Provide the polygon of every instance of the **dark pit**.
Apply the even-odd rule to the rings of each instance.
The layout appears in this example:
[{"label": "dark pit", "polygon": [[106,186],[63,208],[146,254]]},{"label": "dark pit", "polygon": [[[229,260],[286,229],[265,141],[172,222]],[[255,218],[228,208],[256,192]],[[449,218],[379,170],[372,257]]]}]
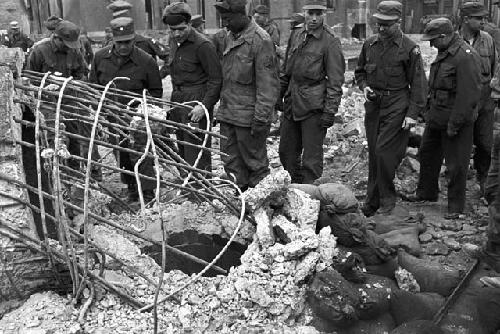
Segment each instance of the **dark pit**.
[{"label": "dark pit", "polygon": [[[209,262],[213,260],[226,244],[229,240],[216,235],[203,235],[192,230],[188,230],[181,233],[177,233],[169,235],[167,243],[171,246]],[[176,254],[168,250],[166,252],[166,264],[165,273],[174,270],[180,270],[189,275],[200,272],[205,266],[197,263]],[[248,246],[233,242],[222,256],[216,263],[216,265],[228,271],[231,267],[241,265],[240,258]],[[143,253],[151,256],[160,266],[162,257],[161,246],[157,245],[142,248]],[[209,277],[220,275],[219,272],[210,269],[203,275]]]}]

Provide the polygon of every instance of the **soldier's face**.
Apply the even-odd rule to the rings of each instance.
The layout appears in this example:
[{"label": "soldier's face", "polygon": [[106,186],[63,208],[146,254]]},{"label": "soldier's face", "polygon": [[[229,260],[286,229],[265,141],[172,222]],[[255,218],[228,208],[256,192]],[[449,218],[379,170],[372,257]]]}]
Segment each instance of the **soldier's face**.
[{"label": "soldier's face", "polygon": [[54,35],[53,40],[54,43],[58,49],[64,51],[69,49],[64,42],[59,36]]},{"label": "soldier's face", "polygon": [[304,12],[305,20],[305,25],[308,31],[309,30],[314,30],[319,28],[323,26],[325,14],[325,11],[318,9],[310,9],[312,10],[307,10]]},{"label": "soldier's face", "polygon": [[446,35],[442,34],[441,36],[430,40],[430,45],[440,51],[442,51],[446,50],[453,36],[454,35]]},{"label": "soldier's face", "polygon": [[178,44],[182,44],[187,38],[191,29],[191,24],[189,23],[183,22],[177,25],[171,25],[169,26],[171,35]]},{"label": "soldier's face", "polygon": [[128,56],[130,55],[134,47],[135,43],[135,39],[130,39],[132,40],[120,41],[114,41],[114,46],[118,54],[123,57]]},{"label": "soldier's face", "polygon": [[233,33],[238,33],[242,31],[245,27],[248,21],[246,19],[246,15],[244,15],[240,13],[221,13],[222,26],[226,28]]},{"label": "soldier's face", "polygon": [[469,28],[472,32],[478,32],[478,31],[483,29],[484,27],[485,20],[484,17],[466,17],[464,21],[464,22]]},{"label": "soldier's face", "polygon": [[394,36],[399,29],[399,26],[398,21],[394,21],[394,20],[390,21],[386,21],[378,20],[376,24],[376,27],[378,31],[379,36],[383,38],[388,38]]},{"label": "soldier's face", "polygon": [[257,13],[256,12],[253,16],[257,24],[261,26],[265,25],[266,21],[267,21],[267,17],[265,15]]}]

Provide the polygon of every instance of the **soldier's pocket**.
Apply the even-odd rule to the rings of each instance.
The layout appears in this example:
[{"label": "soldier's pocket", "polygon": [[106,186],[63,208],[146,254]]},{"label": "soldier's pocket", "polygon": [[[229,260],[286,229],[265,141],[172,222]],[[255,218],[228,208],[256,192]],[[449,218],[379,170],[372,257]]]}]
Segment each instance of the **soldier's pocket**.
[{"label": "soldier's pocket", "polygon": [[252,83],[254,78],[254,68],[253,59],[247,56],[243,55],[236,55],[236,63],[234,69],[234,80],[238,83],[244,85],[248,85]]},{"label": "soldier's pocket", "polygon": [[314,86],[306,86],[300,87],[298,92],[302,100],[306,103],[305,107],[309,110],[323,109],[324,107],[325,88],[324,85],[318,85]]},{"label": "soldier's pocket", "polygon": [[434,88],[441,90],[452,90],[456,88],[456,70],[455,66],[443,63],[440,68],[438,74],[435,79]]},{"label": "soldier's pocket", "polygon": [[435,100],[437,105],[442,106],[448,106],[449,104],[449,98],[450,92],[442,90],[437,90],[435,94]]},{"label": "soldier's pocket", "polygon": [[307,79],[313,80],[315,81],[323,79],[323,55],[315,53],[306,53],[302,55],[302,60],[300,66],[302,72],[302,76]]},{"label": "soldier's pocket", "polygon": [[188,59],[183,59],[183,60],[179,65],[180,69],[186,72],[193,72],[197,69],[197,65],[195,62]]}]

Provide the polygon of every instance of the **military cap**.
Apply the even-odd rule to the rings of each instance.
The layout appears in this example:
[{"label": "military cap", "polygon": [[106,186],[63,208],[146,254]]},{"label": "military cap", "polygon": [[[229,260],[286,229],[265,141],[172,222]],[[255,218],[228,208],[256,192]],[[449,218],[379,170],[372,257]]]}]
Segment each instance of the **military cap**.
[{"label": "military cap", "polygon": [[133,7],[129,2],[122,0],[117,0],[115,1],[114,1],[106,7],[108,9],[114,12],[116,11],[127,10],[131,9]]},{"label": "military cap", "polygon": [[380,20],[387,21],[397,20],[401,17],[402,13],[402,4],[398,1],[394,1],[390,0],[392,1],[383,1],[379,3],[377,7],[377,12],[372,16]]},{"label": "military cap", "polygon": [[128,17],[120,17],[110,21],[110,25],[113,35],[113,41],[124,41],[131,40],[135,38],[134,22],[132,18]]},{"label": "military cap", "polygon": [[301,24],[305,22],[305,18],[303,13],[293,13],[288,21],[295,24]]},{"label": "military cap", "polygon": [[270,13],[270,12],[269,8],[265,5],[258,5],[257,7],[256,5],[254,12],[260,14],[266,15]]},{"label": "military cap", "polygon": [[72,22],[64,20],[61,20],[57,25],[54,32],[55,35],[62,39],[62,40],[67,47],[73,49],[78,49],[81,45],[79,39],[80,32],[80,28]]},{"label": "military cap", "polygon": [[489,14],[489,13],[481,3],[477,2],[473,2],[469,1],[470,2],[465,2],[462,6],[460,10],[460,14],[463,18],[463,16],[478,17],[483,17]]},{"label": "military cap", "polygon": [[56,28],[57,24],[63,20],[61,18],[54,15],[51,15],[44,23],[45,27],[50,31],[54,31]]},{"label": "military cap", "polygon": [[10,22],[10,29],[18,30],[20,29],[18,21],[14,21]]},{"label": "military cap", "polygon": [[198,14],[199,15],[196,15],[192,16],[191,21],[191,25],[196,28],[202,25],[205,21],[203,18],[203,16]]},{"label": "military cap", "polygon": [[425,41],[429,41],[439,37],[453,33],[453,26],[451,21],[448,18],[442,17],[430,21],[425,27],[423,36],[422,36],[421,40]]},{"label": "military cap", "polygon": [[327,8],[327,1],[325,0],[306,0],[303,7],[303,10],[315,10],[313,9],[326,10]]},{"label": "military cap", "polygon": [[190,22],[192,15],[191,9],[187,3],[181,2],[175,2],[164,8],[163,15],[162,19],[165,24],[170,25],[177,25],[183,22]]},{"label": "military cap", "polygon": [[214,5],[219,12],[223,12],[236,13],[247,14],[246,10],[247,0],[223,0],[215,3]]}]

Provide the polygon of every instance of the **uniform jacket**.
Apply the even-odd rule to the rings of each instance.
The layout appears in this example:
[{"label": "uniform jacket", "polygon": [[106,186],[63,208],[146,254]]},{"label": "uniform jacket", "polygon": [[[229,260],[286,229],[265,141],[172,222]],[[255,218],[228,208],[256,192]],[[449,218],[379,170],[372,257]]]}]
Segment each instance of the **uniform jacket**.
[{"label": "uniform jacket", "polygon": [[160,59],[164,60],[168,59],[168,49],[163,45],[154,39],[149,38],[138,34],[136,34],[135,39],[135,45],[150,55],[156,61],[157,55]]},{"label": "uniform jacket", "polygon": [[219,99],[222,82],[222,74],[221,65],[214,46],[207,37],[192,28],[187,38],[179,47],[173,37],[169,40],[170,54],[168,64],[173,85],[175,90],[177,86],[182,86],[186,88],[203,85],[205,92],[202,102],[209,110],[215,105]]},{"label": "uniform jacket", "polygon": [[488,33],[493,39],[497,52],[497,56],[500,52],[500,28],[499,28],[494,24],[490,22],[487,22],[484,26],[484,31]]},{"label": "uniform jacket", "polygon": [[361,90],[368,86],[375,91],[390,91],[409,90],[409,106],[406,112],[406,116],[416,119],[426,104],[427,86],[427,82],[423,66],[422,58],[418,46],[407,36],[400,32],[398,36],[389,41],[390,47],[384,48],[384,42],[376,35],[369,37],[363,45],[355,73],[355,79]]},{"label": "uniform jacket", "polygon": [[[125,61],[113,51],[113,46],[111,45],[97,51],[95,55],[91,69],[89,81],[101,85],[105,85],[115,77],[127,77],[131,80],[119,80],[115,81],[115,87],[119,89],[135,93],[142,94],[143,89],[147,89],[150,95],[158,98],[162,98],[162,84],[157,64],[153,58],[145,52],[137,47],[134,48],[130,56]],[[121,101],[122,103],[127,101]]]},{"label": "uniform jacket", "polygon": [[342,86],[344,82],[345,62],[340,43],[328,26],[323,27],[309,34],[304,26],[292,34],[286,54],[286,58],[284,66],[284,73],[281,77],[281,96],[285,96],[285,116],[292,117],[296,120],[303,120],[315,113],[320,112],[335,114],[338,109],[342,95]]},{"label": "uniform jacket", "polygon": [[25,52],[30,48],[33,46],[34,42],[25,34],[21,32],[20,33],[15,35],[9,30],[8,34],[3,36],[2,40],[2,44],[10,48],[20,48]]},{"label": "uniform jacket", "polygon": [[60,72],[65,77],[73,76],[76,79],[84,79],[88,71],[85,61],[79,50],[71,49],[64,51],[59,50],[51,38],[50,38],[34,46],[28,61],[27,69],[41,73],[45,73],[49,71],[53,72]]},{"label": "uniform jacket", "polygon": [[454,131],[458,131],[463,125],[473,123],[477,114],[477,105],[480,99],[481,91],[481,73],[478,53],[456,33],[447,50],[438,53],[437,57],[431,65],[429,84],[429,109],[426,116],[426,120],[431,127],[444,129],[448,127]]},{"label": "uniform jacket", "polygon": [[[480,56],[481,68],[481,80],[483,84],[489,85],[495,71],[497,62],[497,54],[495,44],[493,38],[486,32],[480,31],[476,39],[473,41],[472,46]],[[465,39],[466,43],[469,42]]]},{"label": "uniform jacket", "polygon": [[273,43],[267,33],[252,20],[246,29],[237,36],[229,32],[227,39],[222,61],[223,84],[220,105],[217,116],[218,120],[242,127],[250,127],[253,120],[270,124],[273,109],[279,94],[278,64]]},{"label": "uniform jacket", "polygon": [[277,25],[274,21],[269,21],[266,25],[262,27],[269,35],[275,46],[279,46],[280,44],[280,33],[279,29]]}]

